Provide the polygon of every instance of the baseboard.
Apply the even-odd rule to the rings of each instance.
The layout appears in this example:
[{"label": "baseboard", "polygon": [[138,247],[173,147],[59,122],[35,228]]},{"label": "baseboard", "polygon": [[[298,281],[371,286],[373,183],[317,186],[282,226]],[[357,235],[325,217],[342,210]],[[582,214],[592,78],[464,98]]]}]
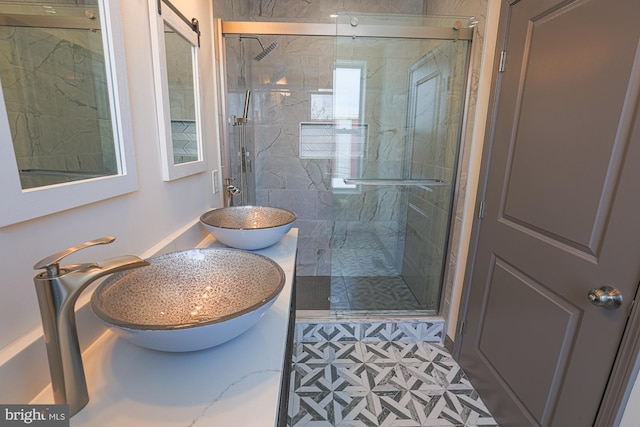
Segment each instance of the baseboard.
[{"label": "baseboard", "polygon": [[446,350],[451,354],[453,354],[455,344],[451,338],[450,339],[449,335],[445,334],[443,344]]}]

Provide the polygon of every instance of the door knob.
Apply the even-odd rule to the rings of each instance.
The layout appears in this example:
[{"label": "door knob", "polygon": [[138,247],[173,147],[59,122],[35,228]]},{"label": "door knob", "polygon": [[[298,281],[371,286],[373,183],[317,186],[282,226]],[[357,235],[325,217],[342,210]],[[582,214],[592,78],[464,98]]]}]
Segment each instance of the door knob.
[{"label": "door knob", "polygon": [[603,286],[599,288],[589,291],[588,296],[589,301],[594,305],[603,307],[607,309],[616,309],[620,307],[623,301],[623,297],[619,290],[613,287],[609,286]]}]

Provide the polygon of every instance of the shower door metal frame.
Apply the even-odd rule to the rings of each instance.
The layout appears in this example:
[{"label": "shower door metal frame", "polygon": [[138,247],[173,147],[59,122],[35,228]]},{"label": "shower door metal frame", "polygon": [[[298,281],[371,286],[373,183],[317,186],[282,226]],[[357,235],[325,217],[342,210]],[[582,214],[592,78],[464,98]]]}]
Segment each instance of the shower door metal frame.
[{"label": "shower door metal frame", "polygon": [[338,37],[342,36],[355,37],[396,38],[455,40],[472,40],[473,28],[438,27],[430,26],[385,26],[358,24],[352,25],[324,23],[297,23],[275,22],[233,21],[222,21],[222,35],[232,34],[288,35],[295,36],[325,36]]},{"label": "shower door metal frame", "polygon": [[[456,272],[450,270],[450,253],[452,245],[456,220],[454,216],[458,209],[460,182],[459,175],[462,170],[464,155],[463,144],[466,139],[468,127],[469,111],[467,107],[470,102],[470,97],[473,85],[472,62],[474,47],[473,39],[470,39],[471,44],[467,52],[467,57],[466,61],[467,65],[466,75],[467,79],[465,84],[462,117],[460,127],[459,144],[457,150],[457,159],[454,174],[455,180],[452,198],[450,222],[448,228],[447,251],[445,258],[445,262],[444,271],[442,277],[442,285],[439,309],[439,313],[443,312],[444,300],[443,295],[445,290],[444,287],[449,280],[449,275]],[[457,256],[457,262],[461,261]],[[481,45],[477,48],[482,49]],[[455,277],[450,280],[455,280]]]}]

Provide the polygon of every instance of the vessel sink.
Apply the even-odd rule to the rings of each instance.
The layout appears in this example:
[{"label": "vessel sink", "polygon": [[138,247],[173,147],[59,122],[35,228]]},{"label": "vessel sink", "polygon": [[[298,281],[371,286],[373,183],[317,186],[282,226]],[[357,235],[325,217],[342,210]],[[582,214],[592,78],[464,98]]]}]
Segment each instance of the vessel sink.
[{"label": "vessel sink", "polygon": [[96,288],[91,300],[91,305],[94,312],[104,323],[123,338],[137,345],[156,350],[172,352],[195,351],[219,345],[236,337],[249,329],[260,319],[282,291],[285,280],[285,274],[281,267],[268,257],[251,252],[225,248],[211,248],[180,251],[148,259],[150,265],[134,270],[113,274]]},{"label": "vessel sink", "polygon": [[234,206],[208,211],[201,216],[200,221],[210,234],[220,242],[229,247],[250,250],[256,250],[270,246],[281,240],[292,227],[296,219],[296,213],[282,208],[255,206]]}]

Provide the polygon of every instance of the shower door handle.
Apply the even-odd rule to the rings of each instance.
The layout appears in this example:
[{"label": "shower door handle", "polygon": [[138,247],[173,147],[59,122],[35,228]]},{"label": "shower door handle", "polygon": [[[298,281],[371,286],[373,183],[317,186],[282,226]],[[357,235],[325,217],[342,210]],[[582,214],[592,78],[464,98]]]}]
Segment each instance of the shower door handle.
[{"label": "shower door handle", "polygon": [[438,179],[378,179],[372,178],[368,179],[344,178],[344,183],[350,185],[356,184],[360,185],[377,186],[445,186],[450,184],[446,182]]}]

